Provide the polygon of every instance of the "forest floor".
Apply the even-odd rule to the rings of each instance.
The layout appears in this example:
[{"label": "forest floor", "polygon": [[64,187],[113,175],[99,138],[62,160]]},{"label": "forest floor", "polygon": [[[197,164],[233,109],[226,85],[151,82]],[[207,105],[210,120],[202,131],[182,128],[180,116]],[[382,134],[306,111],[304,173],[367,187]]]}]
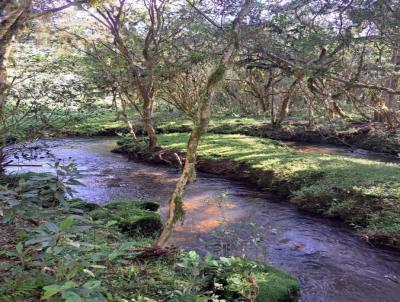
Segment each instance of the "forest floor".
[{"label": "forest floor", "polygon": [[[137,201],[123,201],[110,203],[103,206],[79,200],[64,200],[64,185],[57,176],[41,173],[29,173],[0,180],[2,191],[0,198],[0,208],[2,212],[0,224],[0,241],[3,245],[0,254],[0,302],[47,301],[126,301],[150,302],[167,301],[171,302],[214,301],[254,301],[261,302],[298,301],[299,291],[299,283],[296,278],[261,262],[232,257],[227,258],[207,256],[202,257],[194,252],[182,252],[173,248],[166,249],[152,248],[154,237],[161,228],[160,216],[156,211],[159,205],[155,202]],[[12,242],[6,238],[13,238]]]},{"label": "forest floor", "polygon": [[[374,243],[400,248],[400,166],[396,164],[378,162],[369,160],[329,154],[315,154],[299,152],[274,140],[234,134],[215,134],[209,133],[203,137],[198,150],[200,158],[197,165],[198,169],[236,179],[240,179],[264,189],[272,190],[287,197],[301,208],[332,218],[340,218],[356,228],[365,239]],[[164,149],[179,153],[183,157],[188,133],[166,133],[158,136],[160,143]],[[160,157],[144,153],[140,155],[143,159],[158,163],[176,163],[175,156],[166,152]],[[129,138],[125,138],[119,150],[126,153],[134,149]]]}]

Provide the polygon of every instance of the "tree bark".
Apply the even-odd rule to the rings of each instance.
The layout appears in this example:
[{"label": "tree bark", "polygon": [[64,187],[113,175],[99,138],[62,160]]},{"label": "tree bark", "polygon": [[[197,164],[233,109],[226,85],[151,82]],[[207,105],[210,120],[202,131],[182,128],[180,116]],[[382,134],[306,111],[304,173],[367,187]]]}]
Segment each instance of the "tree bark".
[{"label": "tree bark", "polygon": [[155,150],[158,145],[156,132],[153,126],[152,119],[153,104],[153,100],[152,99],[148,99],[143,102],[142,117],[143,121],[143,125],[146,132],[149,140],[148,145],[149,150]]},{"label": "tree bark", "polygon": [[158,239],[157,238],[156,246],[160,247],[164,247],[168,242],[173,230],[174,225],[179,219],[183,218],[184,213],[182,197],[186,184],[188,183],[191,177],[193,169],[195,168],[196,158],[196,151],[200,140],[201,134],[200,127],[194,127],[192,131],[187,145],[187,149],[185,162],[182,173],[176,185],[175,189],[170,198],[169,203],[169,209],[168,218]]},{"label": "tree bark", "polygon": [[[394,71],[397,73],[400,69],[400,50],[394,50],[393,52],[391,62],[395,66]],[[397,90],[398,87],[399,77],[397,74],[391,76],[388,80],[388,87],[393,90]],[[389,110],[393,112],[396,110],[396,105],[394,102],[394,95],[392,94],[387,94],[387,98],[386,103]]]},{"label": "tree bark", "polygon": [[285,98],[282,103],[281,109],[279,113],[278,117],[275,124],[278,127],[280,127],[282,123],[286,118],[289,112],[290,102],[291,104],[291,98],[294,91],[295,87],[299,81],[299,79],[296,79],[292,84],[289,89]]}]

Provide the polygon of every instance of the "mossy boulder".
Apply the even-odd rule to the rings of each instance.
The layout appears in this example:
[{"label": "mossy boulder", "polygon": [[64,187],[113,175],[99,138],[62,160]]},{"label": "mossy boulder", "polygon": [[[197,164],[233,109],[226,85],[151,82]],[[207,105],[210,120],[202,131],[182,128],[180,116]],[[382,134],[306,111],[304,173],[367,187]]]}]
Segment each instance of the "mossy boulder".
[{"label": "mossy boulder", "polygon": [[107,222],[115,221],[118,227],[124,232],[134,236],[138,235],[151,236],[157,235],[162,226],[159,214],[155,212],[159,206],[157,203],[153,202],[131,201],[120,201],[111,203],[93,210],[87,214],[95,220],[103,220]]},{"label": "mossy boulder", "polygon": [[79,199],[73,199],[68,201],[70,208],[71,208],[80,210],[84,212],[88,212],[92,211],[101,207],[101,206],[95,203],[86,202]]},{"label": "mossy boulder", "polygon": [[228,258],[222,257],[218,259],[207,262],[210,264],[205,268],[205,274],[213,284],[221,284],[220,291],[220,295],[228,301],[246,301],[250,300],[258,302],[280,302],[299,301],[300,291],[300,287],[298,279],[291,275],[275,268],[262,262],[233,257]]}]

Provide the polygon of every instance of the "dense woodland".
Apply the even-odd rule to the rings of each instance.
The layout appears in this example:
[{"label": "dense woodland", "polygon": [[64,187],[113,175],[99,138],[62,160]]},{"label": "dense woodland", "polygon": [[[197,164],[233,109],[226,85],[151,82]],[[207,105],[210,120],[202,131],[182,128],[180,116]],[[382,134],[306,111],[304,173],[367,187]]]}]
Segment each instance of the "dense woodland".
[{"label": "dense woodland", "polygon": [[[398,157],[400,149],[400,2],[396,0],[78,0],[0,0],[0,219],[0,242],[5,248],[0,254],[0,301],[299,301],[299,280],[247,255],[214,255],[200,256],[195,252],[182,252],[171,239],[175,227],[187,219],[185,189],[196,181],[196,169],[238,180],[259,189],[267,190],[315,214],[344,221],[359,237],[373,245],[400,249],[400,171]],[[130,160],[175,166],[180,176],[172,186],[165,217],[160,218],[155,202],[113,202],[103,207],[73,196],[73,188],[80,185],[79,164],[53,162],[54,173],[13,173],[16,167],[34,167],[38,151],[50,155],[52,150],[31,145],[46,138],[100,136],[119,136],[117,152],[129,155]],[[380,157],[390,157],[389,163],[361,157],[297,151],[283,141],[336,145],[357,153],[359,149],[373,151]],[[379,301],[395,301],[388,296]],[[312,301],[301,292],[304,301]]]}]

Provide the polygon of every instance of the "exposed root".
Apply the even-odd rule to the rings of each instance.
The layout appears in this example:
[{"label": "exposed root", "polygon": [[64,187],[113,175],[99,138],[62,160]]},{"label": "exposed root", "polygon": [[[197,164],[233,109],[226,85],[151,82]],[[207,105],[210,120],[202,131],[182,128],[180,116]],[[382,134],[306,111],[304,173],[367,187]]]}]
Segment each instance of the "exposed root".
[{"label": "exposed root", "polygon": [[163,158],[162,155],[165,153],[161,151],[159,152],[158,153],[158,158],[162,161],[163,161],[169,165],[172,165],[172,162],[168,160]]},{"label": "exposed root", "polygon": [[[183,165],[183,160],[179,154],[178,156],[178,153],[164,150],[160,150],[160,151],[155,152],[151,155],[150,160],[151,162],[157,161],[160,163],[164,163],[171,166],[177,166],[182,167]],[[137,152],[136,156],[138,155],[140,156],[139,152],[138,154]]]},{"label": "exposed root", "polygon": [[173,155],[177,161],[180,167],[184,166],[183,165],[182,161],[179,155],[175,152],[174,154],[173,152]]}]

